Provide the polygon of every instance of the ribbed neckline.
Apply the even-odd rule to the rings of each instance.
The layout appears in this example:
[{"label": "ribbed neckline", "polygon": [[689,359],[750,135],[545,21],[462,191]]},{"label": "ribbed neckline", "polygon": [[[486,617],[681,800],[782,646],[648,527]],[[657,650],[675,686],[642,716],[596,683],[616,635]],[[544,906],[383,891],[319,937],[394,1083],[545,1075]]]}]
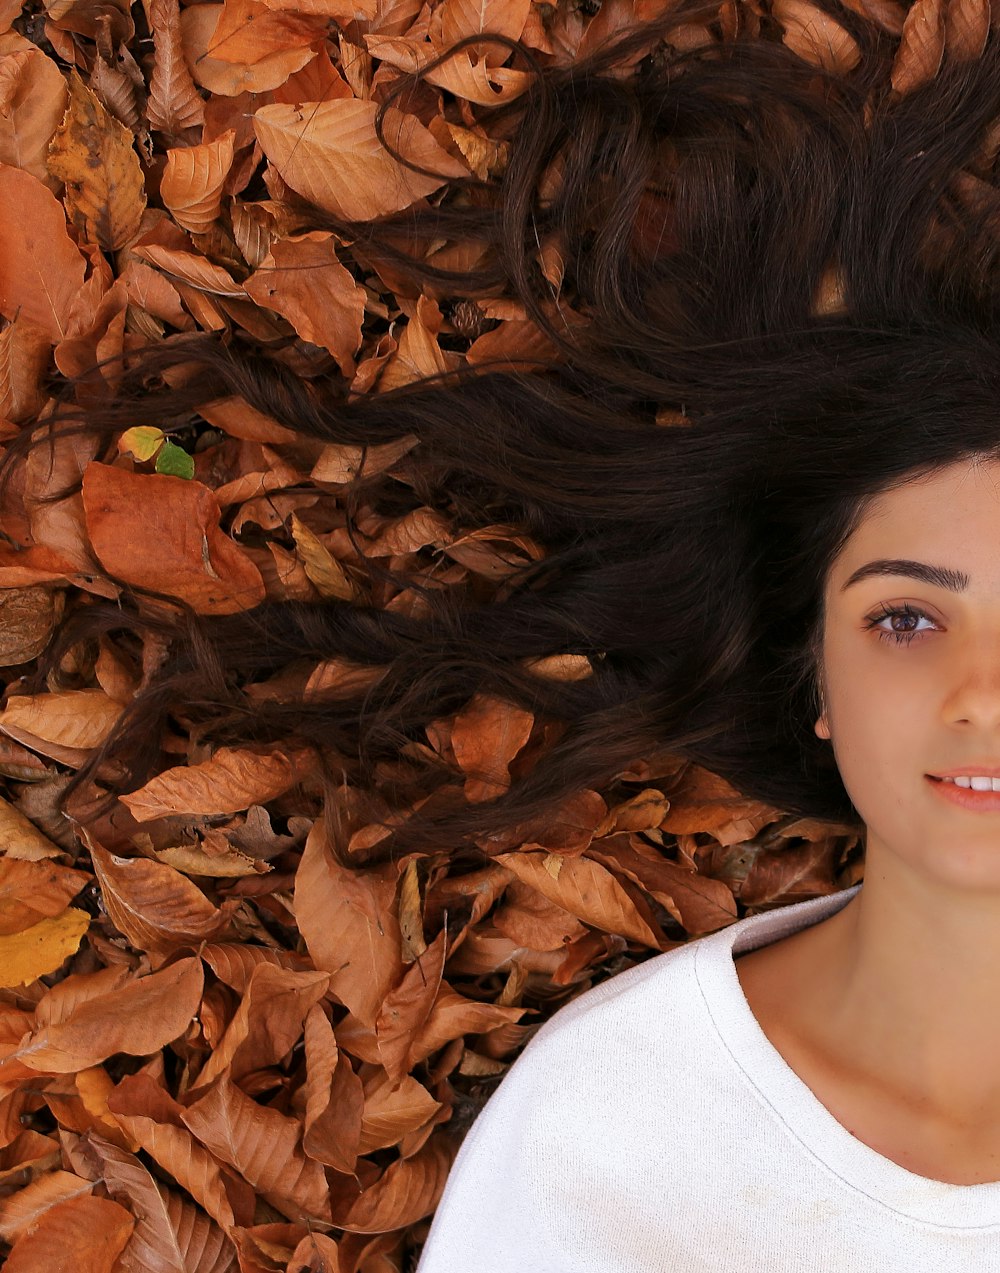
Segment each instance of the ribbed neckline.
[{"label": "ribbed neckline", "polygon": [[778,941],[796,931],[812,926],[843,908],[861,889],[860,883],[845,890],[759,913],[694,941],[695,973],[709,1012],[724,1045],[739,1069],[802,1145],[849,1186],[900,1215],[941,1228],[1000,1227],[1000,1181],[966,1185],[931,1180],[910,1171],[872,1149],[841,1125],[779,1053],[754,1017],[737,975],[735,955]]}]

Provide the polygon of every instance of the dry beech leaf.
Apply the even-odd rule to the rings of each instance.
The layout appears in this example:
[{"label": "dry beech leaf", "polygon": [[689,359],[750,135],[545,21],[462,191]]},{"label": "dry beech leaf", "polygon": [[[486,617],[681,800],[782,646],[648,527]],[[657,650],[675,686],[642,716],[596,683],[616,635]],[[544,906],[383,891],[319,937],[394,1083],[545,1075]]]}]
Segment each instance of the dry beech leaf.
[{"label": "dry beech leaf", "polygon": [[322,1165],[304,1154],[301,1144],[301,1127],[298,1120],[255,1102],[224,1075],[198,1100],[181,1111],[183,1123],[199,1141],[219,1159],[229,1164],[274,1207],[289,1219],[309,1218],[330,1221],[330,1190]]},{"label": "dry beech leaf", "polygon": [[126,804],[137,819],[147,821],[157,817],[188,813],[216,815],[236,812],[269,801],[289,790],[310,771],[309,757],[305,753],[257,752],[242,748],[219,747],[209,760],[193,765],[183,765],[163,771],[138,790],[122,797],[122,803]]},{"label": "dry beech leaf", "polygon": [[99,745],[112,729],[121,714],[121,706],[100,689],[53,691],[45,694],[12,696],[0,715],[0,730],[44,752],[52,747],[86,751]]},{"label": "dry beech leaf", "polygon": [[0,313],[10,320],[22,315],[42,331],[53,344],[68,334],[71,311],[84,280],[85,259],[69,236],[62,207],[52,193],[37,177],[6,164],[0,164]]},{"label": "dry beech leaf", "polygon": [[432,1138],[421,1150],[410,1158],[400,1159],[390,1164],[380,1178],[366,1189],[358,1191],[347,1185],[333,1201],[333,1218],[336,1225],[351,1232],[380,1233],[392,1225],[409,1225],[430,1214],[438,1203],[455,1153],[454,1146],[443,1138]]},{"label": "dry beech leaf", "polygon": [[92,91],[83,83],[75,69],[71,69],[68,82],[70,98],[66,113],[49,146],[47,165],[50,173],[65,183],[65,199],[70,218],[84,240],[111,251],[124,247],[136,235],[146,203],[143,175],[131,134],[110,114]]},{"label": "dry beech leaf", "polygon": [[60,856],[63,851],[45,835],[18,809],[0,796],[0,851],[3,855],[3,865],[0,869],[0,879],[5,878],[14,860],[36,862]]},{"label": "dry beech leaf", "polygon": [[305,1020],[304,1038],[307,1066],[303,1146],[306,1154],[345,1175],[354,1174],[362,1147],[363,1116],[366,1110],[366,1092],[347,1055],[339,1050],[331,1024],[318,1003],[310,1008]]},{"label": "dry beech leaf", "polygon": [[203,990],[203,977],[199,959],[189,956],[144,977],[134,978],[110,991],[85,1000],[67,1018],[51,1025],[44,1025],[23,1041],[0,1066],[0,1075],[12,1061],[42,1073],[71,1073],[99,1063],[118,1051],[145,1057],[181,1035],[195,1013]]},{"label": "dry beech leaf", "polygon": [[385,111],[384,134],[389,144],[408,160],[440,175],[427,177],[402,167],[381,144],[375,130],[376,102],[350,99],[297,104],[276,103],[258,108],[252,119],[260,146],[285,182],[316,205],[346,219],[369,219],[407,207],[422,195],[430,194],[451,177],[468,176],[467,169],[441,148],[420,121],[391,107]]},{"label": "dry beech leaf", "polygon": [[216,907],[194,883],[170,866],[142,858],[122,858],[110,853],[97,843],[90,841],[90,850],[105,906],[116,927],[136,949],[158,954],[218,937],[225,929],[239,900],[228,898],[222,907]]},{"label": "dry beech leaf", "polygon": [[149,1074],[139,1073],[123,1077],[108,1098],[109,1111],[134,1142],[172,1176],[224,1231],[229,1232],[235,1224],[246,1224],[252,1221],[254,1202],[252,1189],[219,1164],[212,1154],[193,1137],[181,1120],[182,1107],[170,1098]]},{"label": "dry beech leaf", "polygon": [[254,969],[237,1011],[230,1021],[223,1036],[199,1074],[195,1091],[226,1073],[234,1082],[253,1070],[281,1061],[290,1051],[303,1032],[305,1018],[313,1007],[326,993],[330,979],[329,974],[321,972],[297,972],[263,963]]},{"label": "dry beech leaf", "polygon": [[260,573],[247,554],[219,529],[221,511],[212,491],[200,482],[162,474],[129,473],[124,469],[92,462],[83,475],[83,498],[89,538],[100,561],[111,574],[130,583],[185,598],[199,613],[231,613],[259,603],[265,596]]},{"label": "dry beech leaf", "polygon": [[56,1170],[28,1182],[23,1188],[0,1199],[0,1238],[9,1243],[13,1242],[20,1234],[36,1227],[41,1216],[58,1203],[91,1195],[93,1183],[70,1171]]},{"label": "dry beech leaf", "polygon": [[933,78],[941,65],[944,49],[944,19],[943,0],[914,0],[905,17],[900,44],[892,64],[891,81],[892,87],[899,95],[905,95]]},{"label": "dry beech leaf", "polygon": [[774,17],[784,28],[783,41],[804,59],[828,70],[844,73],[851,71],[860,61],[861,53],[856,41],[824,11],[805,0],[773,0],[771,11]]},{"label": "dry beech leaf", "polygon": [[0,57],[0,161],[29,173],[57,193],[61,182],[48,171],[46,162],[49,143],[65,113],[68,94],[66,82],[55,63],[38,50],[17,50]]},{"label": "dry beech leaf", "polygon": [[545,897],[585,922],[610,933],[615,933],[648,946],[659,948],[661,940],[637,910],[634,902],[611,873],[594,861],[585,857],[560,859],[557,876],[545,868],[545,853],[501,853],[497,859],[522,881],[538,891]]},{"label": "dry beech leaf", "polygon": [[296,876],[294,900],[296,922],[315,966],[331,974],[330,990],[364,1025],[373,1026],[385,997],[403,973],[401,938],[394,905],[397,883],[392,869],[353,871],[338,864],[327,842],[325,819],[318,818],[310,831]]},{"label": "dry beech leaf", "polygon": [[235,129],[229,129],[212,141],[189,147],[173,147],[167,153],[167,165],[160,184],[160,196],[178,224],[192,233],[207,233],[219,215],[223,188],[234,159]]},{"label": "dry beech leaf", "polygon": [[182,1273],[193,1267],[208,1273],[227,1273],[232,1263],[232,1255],[224,1233],[213,1221],[180,1193],[156,1180],[138,1158],[102,1138],[92,1137],[89,1142],[99,1161],[102,1181],[114,1199],[129,1206],[137,1220],[129,1240],[128,1255],[131,1268],[154,1269]]},{"label": "dry beech leaf", "polygon": [[15,934],[44,918],[54,918],[63,914],[67,906],[81,891],[88,881],[87,873],[46,860],[36,861],[19,859],[6,853],[0,860],[0,935]]},{"label": "dry beech leaf", "polygon": [[[19,314],[15,320],[7,324],[0,333],[0,421],[5,419],[13,425],[28,420],[42,409],[43,401],[40,382],[49,360],[49,340],[45,332],[28,318]],[[7,433],[7,426],[0,425],[0,437]],[[28,654],[26,658],[16,661],[27,661],[34,655]]]},{"label": "dry beech leaf", "polygon": [[990,0],[955,0],[945,10],[945,50],[948,61],[972,61],[981,56],[989,33],[991,12]]},{"label": "dry beech leaf", "polygon": [[0,936],[0,987],[10,987],[27,984],[42,976],[57,971],[67,958],[75,953],[90,924],[90,917],[87,912],[70,906],[59,915],[43,919],[19,932]]},{"label": "dry beech leaf", "polygon": [[[213,94],[234,98],[242,93],[265,93],[282,85],[291,75],[300,70],[316,56],[315,50],[307,44],[279,49],[254,61],[229,61],[213,56],[211,49],[215,46],[216,33],[225,9],[224,4],[205,3],[183,7],[180,16],[181,38],[185,61],[197,85]],[[223,43],[220,53],[227,48]]]},{"label": "dry beech leaf", "polygon": [[533,714],[489,695],[479,693],[456,715],[451,734],[451,742],[457,762],[467,775],[464,789],[467,798],[472,802],[492,798],[506,791],[510,784],[509,764],[529,739],[534,720]]},{"label": "dry beech leaf", "polygon": [[150,77],[146,113],[150,126],[170,135],[176,135],[186,129],[203,127],[205,120],[204,100],[196,89],[184,56],[180,22],[180,8],[178,0],[149,0],[148,13],[154,48],[153,69]]},{"label": "dry beech leaf", "polygon": [[5,1273],[36,1273],[40,1270],[72,1269],[76,1273],[112,1273],[120,1267],[118,1261],[130,1240],[136,1221],[128,1209],[111,1200],[91,1195],[67,1199],[54,1205],[42,1214],[37,1225],[17,1238],[4,1263]]},{"label": "dry beech leaf", "polygon": [[333,234],[315,231],[274,242],[258,270],[243,282],[244,289],[256,302],[284,315],[302,338],[327,349],[332,353],[345,375],[352,376],[355,370],[354,355],[361,344],[366,292],[337,258]]}]

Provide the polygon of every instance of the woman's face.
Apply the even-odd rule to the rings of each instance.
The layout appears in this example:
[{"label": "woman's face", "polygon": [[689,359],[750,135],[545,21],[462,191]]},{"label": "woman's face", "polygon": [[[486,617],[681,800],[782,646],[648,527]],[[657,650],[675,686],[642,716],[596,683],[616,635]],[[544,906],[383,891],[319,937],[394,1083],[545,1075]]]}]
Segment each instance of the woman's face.
[{"label": "woman's face", "polygon": [[[830,739],[845,787],[867,828],[865,864],[902,866],[939,886],[1000,890],[1000,811],[968,810],[944,799],[927,775],[953,770],[978,772],[992,764],[1000,774],[1000,463],[962,461],[878,497],[834,564],[826,580],[822,675],[825,711],[814,727],[818,736]],[[905,564],[851,582],[853,576],[875,562],[901,559],[917,569],[935,567],[938,579],[908,577]],[[905,607],[913,614],[886,615],[886,610]]]}]

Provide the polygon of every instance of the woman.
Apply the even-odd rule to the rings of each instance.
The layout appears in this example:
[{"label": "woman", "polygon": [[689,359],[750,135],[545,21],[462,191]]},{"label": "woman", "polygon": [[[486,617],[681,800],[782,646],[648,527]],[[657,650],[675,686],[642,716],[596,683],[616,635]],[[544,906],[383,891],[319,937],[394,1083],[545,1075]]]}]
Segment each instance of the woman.
[{"label": "woman", "polygon": [[819,738],[827,740],[866,829],[865,881],[843,892],[754,915],[620,974],[581,995],[547,1022],[508,1072],[464,1143],[447,1182],[418,1271],[594,1270],[994,1269],[1000,1258],[1000,869],[1000,564],[1000,461],[995,454],[938,466],[874,496],[824,575]]},{"label": "woman", "polygon": [[[428,801],[368,852],[369,863],[446,842],[482,861],[506,834],[581,785],[602,783],[652,747],[693,759],[774,807],[849,825],[865,838],[865,884],[740,920],[599,984],[550,1018],[510,1069],[462,1145],[419,1264],[420,1273],[846,1270],[1000,1270],[1000,1027],[1000,801],[944,779],[1000,774],[1000,446],[994,157],[1000,81],[1000,39],[990,30],[979,57],[953,59],[903,97],[889,89],[894,46],[877,23],[829,9],[859,49],[849,70],[719,27],[717,6],[686,4],[569,68],[537,75],[528,93],[498,110],[512,141],[500,190],[371,226],[331,224],[419,280],[486,297],[508,287],[560,351],[551,368],[453,374],[448,383],[353,399],[308,389],[275,360],[251,360],[207,337],[151,349],[127,371],[117,403],[86,407],[87,425],[112,437],[128,422],[173,420],[228,391],[311,437],[363,444],[418,438],[405,474],[421,502],[448,502],[469,525],[515,520],[547,547],[544,559],[516,572],[493,604],[430,588],[410,614],[332,602],[211,618],[188,616],[184,641],[63,795],[114,755],[133,790],[152,766],[171,697],[181,693],[218,742],[295,736],[336,751],[353,783],[380,780],[426,726],[482,689],[563,723],[546,759],[491,802]],[[379,666],[376,682],[336,701],[246,705],[222,670],[272,671],[306,652]],[[417,245],[468,233],[489,247],[476,269],[448,274],[401,248],[401,226]],[[119,607],[94,605],[68,625],[48,665],[85,634],[125,622]],[[556,652],[587,657],[591,674],[563,682],[533,675],[529,662]],[[713,39],[684,53],[664,36],[680,23],[705,23]],[[533,253],[551,241],[560,256],[559,286],[539,269]],[[187,379],[153,379],[183,361]]]}]

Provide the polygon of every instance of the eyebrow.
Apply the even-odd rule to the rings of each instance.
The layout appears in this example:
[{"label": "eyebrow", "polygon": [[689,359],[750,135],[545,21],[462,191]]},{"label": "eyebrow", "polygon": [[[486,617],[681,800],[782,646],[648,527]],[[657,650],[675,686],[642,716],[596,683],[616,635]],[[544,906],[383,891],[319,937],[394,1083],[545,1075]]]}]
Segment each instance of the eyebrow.
[{"label": "eyebrow", "polygon": [[858,568],[841,587],[841,593],[855,583],[872,576],[891,575],[906,576],[931,585],[947,589],[954,592],[964,591],[969,585],[969,576],[961,571],[905,559],[877,559]]}]

